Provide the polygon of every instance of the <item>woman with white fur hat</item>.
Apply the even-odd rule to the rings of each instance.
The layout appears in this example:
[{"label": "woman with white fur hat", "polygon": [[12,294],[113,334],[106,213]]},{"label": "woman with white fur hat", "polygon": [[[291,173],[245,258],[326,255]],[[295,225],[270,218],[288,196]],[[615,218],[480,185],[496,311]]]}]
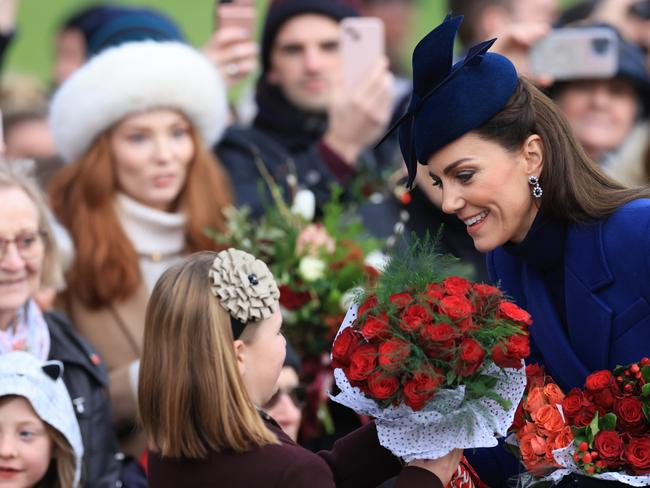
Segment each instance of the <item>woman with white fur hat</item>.
[{"label": "woman with white fur hat", "polygon": [[220,231],[225,227],[221,209],[231,202],[231,190],[227,175],[209,149],[220,137],[227,123],[227,104],[224,84],[214,66],[195,49],[177,42],[140,41],[127,43],[107,50],[94,57],[62,84],[52,99],[49,121],[56,145],[67,164],[54,179],[51,186],[51,203],[57,217],[70,233],[75,249],[71,267],[67,274],[66,309],[81,334],[93,344],[103,356],[110,372],[110,389],[116,426],[125,453],[138,455],[144,447],[144,438],[135,431],[137,378],[144,326],[145,306],[153,285],[164,270],[190,252],[216,247],[204,232],[207,227]]}]

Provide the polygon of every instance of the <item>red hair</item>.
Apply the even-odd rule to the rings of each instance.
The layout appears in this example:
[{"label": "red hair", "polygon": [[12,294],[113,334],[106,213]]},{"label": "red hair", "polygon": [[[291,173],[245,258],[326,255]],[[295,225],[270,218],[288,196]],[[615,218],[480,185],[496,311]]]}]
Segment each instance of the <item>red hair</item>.
[{"label": "red hair", "polygon": [[[114,201],[117,190],[117,183],[107,129],[98,137],[88,151],[76,162],[61,169],[54,177],[50,185],[50,194],[52,209],[57,217],[70,233],[75,245],[74,261],[66,277],[68,293],[77,298],[88,308],[99,309],[115,301],[127,299],[135,292],[142,279],[136,250],[122,228],[114,209]],[[207,227],[223,232],[225,225],[224,217],[221,210],[232,202],[232,191],[229,179],[223,167],[205,147],[193,126],[192,135],[195,147],[195,154],[189,168],[185,184],[174,207],[183,211],[187,217],[185,235],[187,253],[203,250],[214,250],[220,248],[204,233]]]}]

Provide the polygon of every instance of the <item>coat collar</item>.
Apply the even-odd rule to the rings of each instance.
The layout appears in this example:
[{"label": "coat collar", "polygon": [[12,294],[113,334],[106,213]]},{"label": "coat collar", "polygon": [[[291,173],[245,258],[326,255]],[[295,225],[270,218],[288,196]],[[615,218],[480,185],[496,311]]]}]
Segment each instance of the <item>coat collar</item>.
[{"label": "coat collar", "polygon": [[605,255],[603,240],[603,227],[604,221],[600,220],[594,223],[573,225],[569,227],[569,232],[565,252],[565,268],[570,271],[591,291],[595,291],[612,283],[614,279]]}]

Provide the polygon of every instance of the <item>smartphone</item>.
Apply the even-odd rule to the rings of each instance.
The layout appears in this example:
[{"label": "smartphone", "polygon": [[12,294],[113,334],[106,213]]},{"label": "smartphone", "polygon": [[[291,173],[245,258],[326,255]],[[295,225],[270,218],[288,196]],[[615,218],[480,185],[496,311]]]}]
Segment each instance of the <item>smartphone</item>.
[{"label": "smartphone", "polygon": [[605,27],[583,27],[581,28],[561,28],[552,30],[550,34],[543,38],[532,47],[530,57],[532,74],[537,76],[544,75],[552,76],[555,80],[564,80],[594,78],[610,78],[617,72],[619,51],[617,35],[613,30]]},{"label": "smartphone", "polygon": [[225,28],[234,27],[242,29],[249,33],[252,38],[256,20],[256,11],[255,0],[217,0],[215,6],[215,28]]},{"label": "smartphone", "polygon": [[371,17],[349,17],[341,20],[340,47],[343,77],[346,87],[353,88],[365,77],[374,64],[385,55],[385,43],[384,24],[379,18]]}]

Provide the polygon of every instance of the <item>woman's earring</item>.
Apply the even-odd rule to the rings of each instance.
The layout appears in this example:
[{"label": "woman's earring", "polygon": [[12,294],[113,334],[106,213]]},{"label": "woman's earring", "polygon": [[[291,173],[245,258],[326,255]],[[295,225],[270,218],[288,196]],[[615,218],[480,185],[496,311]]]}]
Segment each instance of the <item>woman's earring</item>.
[{"label": "woman's earring", "polygon": [[533,196],[536,198],[541,198],[543,193],[543,191],[539,183],[539,179],[536,175],[531,175],[528,180],[530,185],[533,186],[532,191]]}]

